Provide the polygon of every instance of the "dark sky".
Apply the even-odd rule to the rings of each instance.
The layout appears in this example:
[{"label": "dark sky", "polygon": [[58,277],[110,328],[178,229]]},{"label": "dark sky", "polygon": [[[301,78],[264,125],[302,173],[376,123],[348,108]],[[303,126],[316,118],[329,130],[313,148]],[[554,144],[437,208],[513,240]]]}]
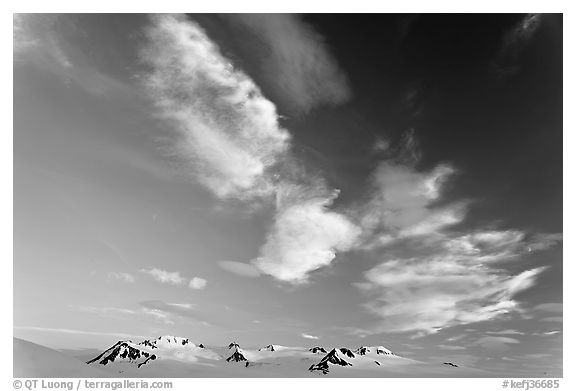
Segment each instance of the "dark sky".
[{"label": "dark sky", "polygon": [[346,110],[356,115],[347,121],[340,118],[348,115],[327,109],[317,114],[318,126],[314,130],[332,133],[335,126],[347,134],[326,145],[305,131],[299,134],[307,145],[317,141],[314,147],[322,152],[352,159],[362,159],[377,135],[397,140],[409,129],[413,129],[423,154],[419,167],[426,169],[440,162],[451,162],[462,171],[457,188],[453,188],[453,198],[483,198],[469,210],[480,220],[500,218],[517,227],[541,230],[562,230],[562,15],[546,15],[528,42],[518,41],[505,48],[502,38],[522,20],[523,15],[355,15],[306,15],[305,19],[311,23],[324,35],[330,37],[329,44],[342,66],[348,73],[354,91],[358,91]]}]

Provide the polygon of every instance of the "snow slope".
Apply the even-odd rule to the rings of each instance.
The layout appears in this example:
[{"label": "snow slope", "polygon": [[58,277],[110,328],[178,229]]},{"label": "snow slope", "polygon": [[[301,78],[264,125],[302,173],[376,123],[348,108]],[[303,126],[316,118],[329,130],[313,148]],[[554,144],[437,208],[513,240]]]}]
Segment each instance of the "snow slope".
[{"label": "snow slope", "polygon": [[[27,366],[20,364],[19,368],[29,368],[26,376],[91,377],[97,376],[118,377],[183,377],[187,378],[200,377],[246,377],[250,378],[271,377],[473,377],[486,376],[482,372],[442,363],[427,363],[401,357],[382,346],[362,346],[356,349],[345,348],[293,347],[278,345],[269,345],[259,348],[245,348],[234,342],[224,346],[212,346],[192,343],[189,339],[171,336],[162,336],[155,339],[148,339],[140,342],[126,341],[119,341],[109,348],[89,359],[85,364],[76,359],[55,351],[35,345],[34,349],[28,348],[28,360],[22,360],[23,353],[18,360],[15,346],[15,362],[28,362]],[[29,342],[21,341],[19,345],[28,347]],[[20,348],[20,352],[27,350]]]},{"label": "snow slope", "polygon": [[91,367],[79,360],[54,350],[31,342],[16,338],[13,338],[13,377],[35,378],[65,377],[108,377],[112,375],[101,368]]}]

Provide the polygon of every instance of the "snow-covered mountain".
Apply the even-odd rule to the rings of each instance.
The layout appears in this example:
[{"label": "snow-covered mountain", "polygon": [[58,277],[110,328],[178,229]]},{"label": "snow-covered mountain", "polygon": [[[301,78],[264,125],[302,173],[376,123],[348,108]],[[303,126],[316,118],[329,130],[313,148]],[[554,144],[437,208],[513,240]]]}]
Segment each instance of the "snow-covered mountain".
[{"label": "snow-covered mountain", "polygon": [[302,377],[319,376],[354,377],[385,377],[482,376],[482,372],[470,370],[453,363],[427,363],[398,356],[383,346],[362,346],[352,349],[346,347],[326,348],[318,346],[310,347],[293,347],[271,344],[258,348],[245,348],[234,342],[224,346],[213,346],[193,343],[190,339],[172,336],[162,336],[155,339],[148,339],[137,342],[121,340],[86,362],[86,369],[95,370],[99,373],[108,373],[110,377],[118,376],[139,377]]},{"label": "snow-covered mountain", "polygon": [[184,338],[171,336],[161,336],[156,339],[147,339],[137,343],[130,341],[119,341],[96,357],[86,362],[90,365],[115,367],[120,372],[131,366],[138,368],[147,365],[156,360],[172,360],[186,363],[195,362],[202,360],[217,360],[221,359],[220,355],[202,347],[191,342],[188,338]]},{"label": "snow-covered mountain", "polygon": [[390,361],[390,359],[395,360],[408,360],[396,355],[388,349],[382,346],[374,346],[370,347],[362,346],[353,351],[345,347],[339,348],[335,348],[325,355],[320,362],[309,367],[309,371],[325,374],[329,374],[331,367],[351,367],[356,366],[362,369],[376,369],[385,363],[385,366],[403,364],[403,361]]}]

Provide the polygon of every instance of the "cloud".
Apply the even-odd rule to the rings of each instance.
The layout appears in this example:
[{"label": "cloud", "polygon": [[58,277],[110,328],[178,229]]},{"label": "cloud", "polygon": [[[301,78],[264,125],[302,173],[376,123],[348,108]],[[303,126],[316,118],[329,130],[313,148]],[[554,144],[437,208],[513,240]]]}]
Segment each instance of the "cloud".
[{"label": "cloud", "polygon": [[387,245],[399,239],[429,235],[439,231],[444,228],[461,222],[465,214],[464,206],[460,203],[435,208],[431,205],[440,198],[442,186],[455,171],[450,165],[440,165],[428,172],[418,172],[412,166],[385,161],[379,165],[372,177],[373,193],[371,199],[367,204],[360,207],[358,212],[360,223],[363,229],[364,248],[376,248]]},{"label": "cloud", "polygon": [[259,74],[265,84],[269,86],[276,99],[288,109],[300,113],[305,113],[318,106],[340,104],[350,99],[351,93],[347,77],[338,66],[327,45],[324,38],[320,35],[298,15],[282,14],[229,14],[222,17],[238,29],[238,44],[245,53],[251,56],[256,55],[259,60]]},{"label": "cloud", "polygon": [[542,15],[538,14],[526,14],[514,27],[505,34],[503,42],[503,50],[514,51],[521,49],[519,46],[524,45],[529,40],[530,40],[540,25]]},{"label": "cloud", "polygon": [[536,332],[532,333],[532,335],[537,336],[551,336],[559,334],[563,333],[562,332],[561,330],[552,330],[550,331],[540,332]]},{"label": "cloud", "polygon": [[207,284],[207,280],[204,279],[199,277],[194,277],[190,280],[189,285],[190,289],[201,290],[205,288]]},{"label": "cloud", "polygon": [[307,187],[283,182],[277,193],[277,209],[274,223],[267,237],[266,242],[260,251],[260,256],[252,262],[262,273],[270,275],[280,280],[295,284],[307,282],[309,273],[330,264],[336,256],[336,252],[349,250],[353,245],[360,232],[358,227],[342,214],[329,210],[329,208],[338,195],[337,191],[328,192],[323,186]]},{"label": "cloud", "polygon": [[500,352],[508,350],[508,344],[517,344],[521,342],[517,339],[506,337],[482,337],[474,342],[472,345],[476,345],[481,347],[487,350],[492,351]]},{"label": "cloud", "polygon": [[279,126],[275,105],[263,96],[260,90],[248,76],[233,66],[220,52],[218,48],[206,35],[199,25],[183,16],[157,15],[151,17],[152,24],[146,31],[147,41],[142,50],[142,58],[151,70],[144,77],[145,83],[161,115],[178,137],[173,146],[173,151],[181,159],[188,162],[198,180],[220,198],[251,199],[271,194],[273,190],[273,168],[289,147],[289,134]]},{"label": "cloud", "polygon": [[372,193],[367,203],[355,208],[354,213],[362,229],[362,235],[358,247],[380,263],[364,273],[365,280],[353,283],[369,298],[364,307],[379,319],[370,332],[414,332],[421,336],[448,327],[493,319],[515,311],[524,311],[513,298],[516,294],[533,286],[546,267],[538,267],[513,275],[500,266],[502,262],[515,260],[531,252],[550,248],[562,239],[560,234],[542,234],[530,235],[518,230],[483,229],[456,231],[455,225],[463,222],[466,216],[467,202],[445,200],[445,186],[456,171],[450,164],[440,164],[427,171],[417,170],[415,165],[418,159],[406,152],[417,148],[413,133],[409,133],[401,144],[407,148],[396,148],[395,155],[380,163],[372,176]]},{"label": "cloud", "polygon": [[529,246],[529,252],[536,251],[546,250],[556,245],[563,240],[563,234],[559,233],[551,234],[546,234],[540,233],[533,236],[533,242]]},{"label": "cloud", "polygon": [[175,285],[180,285],[185,283],[186,279],[180,275],[180,272],[170,272],[163,270],[155,268],[149,269],[142,269],[139,271],[150,276],[160,283]]},{"label": "cloud", "polygon": [[[205,319],[210,316],[198,310],[194,304],[186,303],[168,303],[161,300],[147,300],[139,303],[142,308],[142,313],[149,316],[153,316],[157,320],[166,324],[172,324],[181,323],[186,320],[191,321],[197,325],[213,325],[226,326],[216,319],[211,319],[210,318],[210,323]],[[214,318],[214,314],[210,317]]]},{"label": "cloud", "polygon": [[441,344],[436,346],[439,348],[445,350],[465,350],[466,348],[461,346],[447,345],[445,345]]},{"label": "cloud", "polygon": [[504,34],[500,48],[496,58],[492,63],[492,70],[500,76],[504,76],[516,73],[519,69],[518,63],[518,58],[530,41],[538,29],[542,22],[542,14],[525,14],[522,19]]},{"label": "cloud", "polygon": [[488,334],[499,335],[515,335],[513,334],[522,335],[526,333],[516,330],[512,329],[508,329],[506,330],[493,331],[489,331],[485,332]]},{"label": "cloud", "polygon": [[302,332],[301,337],[308,339],[311,339],[316,340],[320,338],[317,336],[312,335],[304,333],[303,334]]},{"label": "cloud", "polygon": [[60,15],[40,14],[13,14],[13,49],[16,62],[29,61],[42,65],[53,70],[57,68],[72,69],[73,65],[62,47],[61,40],[55,32],[55,26],[62,21]]},{"label": "cloud", "polygon": [[133,283],[137,280],[136,279],[132,274],[123,272],[109,272],[108,274],[108,278],[128,283]]},{"label": "cloud", "polygon": [[107,96],[114,94],[123,97],[125,101],[133,102],[139,100],[133,86],[99,69],[94,63],[92,53],[86,53],[85,48],[77,42],[75,38],[90,34],[81,28],[82,24],[77,15],[65,14],[13,14],[13,43],[14,65],[15,70],[24,65],[31,65],[54,76],[69,86],[78,87],[90,94],[98,96]]},{"label": "cloud", "polygon": [[193,309],[195,306],[194,304],[186,303],[167,303],[167,305],[172,307],[181,308],[189,310]]},{"label": "cloud", "polygon": [[230,261],[218,261],[217,263],[219,267],[226,271],[236,274],[243,277],[248,277],[255,278],[260,276],[261,272],[254,266],[250,264],[240,262]]},{"label": "cloud", "polygon": [[543,304],[539,304],[534,307],[534,310],[538,311],[551,312],[557,312],[562,313],[563,311],[563,304],[561,303],[541,303]]},{"label": "cloud", "polygon": [[145,315],[147,315],[151,316],[157,320],[164,323],[168,325],[172,325],[176,323],[172,320],[171,320],[169,315],[164,312],[160,310],[155,309],[143,308],[142,311]]},{"label": "cloud", "polygon": [[198,314],[196,310],[194,305],[190,304],[171,303],[167,303],[163,301],[159,300],[147,300],[139,303],[144,309],[157,311],[169,315],[176,315],[196,319],[198,319]]},{"label": "cloud", "polygon": [[372,299],[364,306],[381,320],[375,332],[394,332],[421,331],[425,333],[432,333],[447,327],[492,319],[518,309],[518,304],[512,299],[515,294],[534,285],[537,276],[544,268],[531,269],[514,276],[507,275],[502,271],[487,268],[481,264],[469,264],[456,257],[433,256],[404,259],[392,259],[384,262],[365,273],[366,282],[355,284]]},{"label": "cloud", "polygon": [[[275,221],[260,252],[260,257],[251,263],[257,271],[291,283],[306,282],[308,273],[331,263],[337,252],[349,249],[358,233],[357,229],[346,217],[329,209],[338,192],[316,185],[301,168],[294,170],[291,165],[289,133],[279,126],[275,105],[265,98],[251,79],[231,64],[197,24],[183,16],[152,16],[152,24],[146,33],[147,42],[142,51],[142,58],[150,70],[145,77],[145,83],[162,116],[176,133],[177,137],[173,148],[176,155],[188,162],[198,180],[220,198],[252,201],[268,197],[276,199]],[[296,74],[289,77],[290,84],[299,83],[291,77],[305,77],[306,95],[314,96],[316,77],[332,77],[329,68],[324,67],[318,70],[302,70],[295,64]],[[237,274],[254,276],[257,272],[239,264],[225,263],[220,266]],[[294,29],[297,19],[279,16],[276,20],[279,24],[275,29]],[[310,59],[317,63],[322,55],[305,52],[317,56]],[[295,50],[290,56],[298,56],[302,52]],[[280,80],[284,75],[274,75]],[[329,86],[323,81],[319,85]]]},{"label": "cloud", "polygon": [[563,322],[563,317],[559,316],[561,317],[548,317],[540,319],[541,321],[552,322]]},{"label": "cloud", "polygon": [[84,312],[101,315],[117,314],[132,315],[136,314],[136,311],[128,309],[123,308],[109,307],[99,307],[85,306],[81,306],[71,305],[71,309],[79,311]]},{"label": "cloud", "polygon": [[45,332],[51,332],[69,334],[91,335],[96,336],[109,336],[123,338],[148,338],[148,337],[119,332],[105,332],[89,331],[72,329],[60,328],[48,328],[44,327],[24,326],[15,326],[15,329]]}]

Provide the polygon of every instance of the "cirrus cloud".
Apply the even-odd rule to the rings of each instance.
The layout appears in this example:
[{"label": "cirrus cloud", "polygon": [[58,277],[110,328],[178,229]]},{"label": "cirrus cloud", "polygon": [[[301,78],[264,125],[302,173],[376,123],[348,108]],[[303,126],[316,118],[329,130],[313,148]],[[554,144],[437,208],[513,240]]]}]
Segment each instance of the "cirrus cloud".
[{"label": "cirrus cloud", "polygon": [[229,261],[218,261],[217,263],[220,268],[231,273],[241,276],[246,277],[251,277],[253,278],[261,276],[261,272],[254,266],[250,264],[241,262]]},{"label": "cirrus cloud", "polygon": [[181,159],[190,163],[189,167],[200,182],[220,198],[249,199],[270,194],[273,190],[272,168],[286,151],[289,145],[289,134],[279,126],[275,105],[264,97],[260,90],[246,74],[236,68],[224,57],[198,24],[181,15],[156,15],[152,18],[152,26],[145,31],[147,40],[142,50],[142,58],[151,70],[144,76],[144,81],[162,117],[177,134],[177,140],[171,149]]},{"label": "cirrus cloud", "polygon": [[270,86],[273,94],[287,109],[300,113],[305,113],[318,106],[340,104],[345,102],[352,96],[346,74],[341,70],[326,44],[325,39],[303,20],[302,16],[286,14],[229,14],[222,17],[238,29],[238,46],[248,54],[253,56],[256,50],[258,60],[259,75],[265,84]]}]

